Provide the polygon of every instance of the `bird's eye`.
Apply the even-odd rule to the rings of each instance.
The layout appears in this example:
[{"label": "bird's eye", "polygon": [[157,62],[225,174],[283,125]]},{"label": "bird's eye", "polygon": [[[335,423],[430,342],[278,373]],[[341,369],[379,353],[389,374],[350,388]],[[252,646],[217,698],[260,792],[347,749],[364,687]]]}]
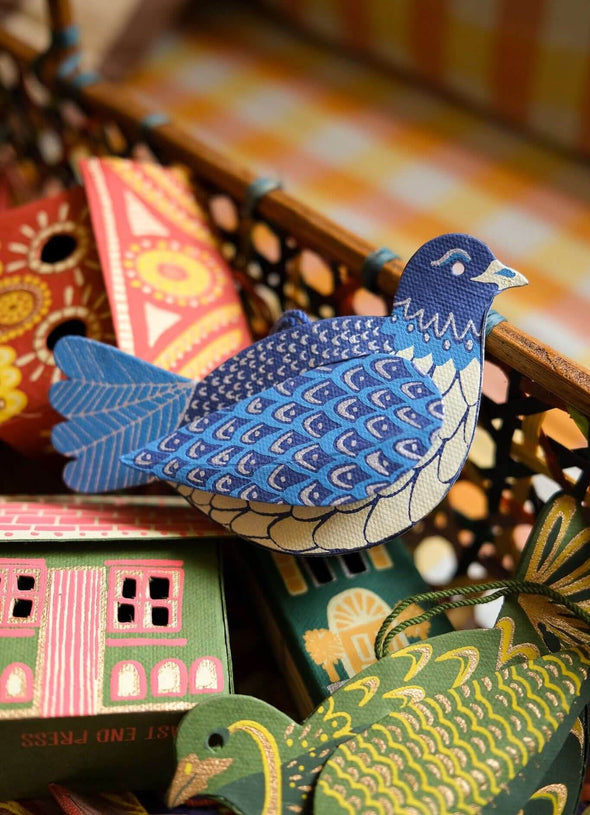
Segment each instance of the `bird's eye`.
[{"label": "bird's eye", "polygon": [[465,268],[464,264],[460,261],[455,261],[452,266],[451,270],[453,275],[458,276],[464,273],[465,269]]},{"label": "bird's eye", "polygon": [[229,739],[229,732],[225,728],[213,731],[208,735],[205,741],[206,746],[209,750],[218,751],[224,747]]}]

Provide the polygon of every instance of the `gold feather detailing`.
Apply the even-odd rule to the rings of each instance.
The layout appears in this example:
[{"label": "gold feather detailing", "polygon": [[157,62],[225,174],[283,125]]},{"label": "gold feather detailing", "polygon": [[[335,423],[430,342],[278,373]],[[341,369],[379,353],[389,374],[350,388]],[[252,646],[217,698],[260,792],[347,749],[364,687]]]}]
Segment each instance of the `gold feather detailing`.
[{"label": "gold feather detailing", "polygon": [[[428,643],[417,643],[388,655],[390,659],[409,658],[411,661],[411,666],[407,673],[404,677],[404,681],[410,681],[427,665],[431,658],[432,654],[432,646]],[[418,658],[414,655],[419,654]]]},{"label": "gold feather detailing", "polygon": [[530,659],[534,659],[540,656],[539,648],[531,643],[525,643],[513,645],[515,626],[513,618],[509,617],[502,617],[496,623],[495,628],[499,630],[501,636],[497,663],[496,667],[499,669],[515,658]]},{"label": "gold feather detailing", "polygon": [[[579,529],[580,521],[576,503],[572,497],[564,495],[550,507],[540,529],[536,532],[536,539],[523,574],[518,575],[524,580],[546,585],[572,600],[587,611],[590,607],[590,527]],[[521,595],[517,600],[542,638],[541,624],[556,635],[565,646],[586,643],[589,635],[585,623],[561,609],[557,615],[555,606],[550,599],[531,595]]]},{"label": "gold feather detailing", "polygon": [[167,794],[168,806],[172,808],[192,797],[206,791],[208,780],[226,770],[233,762],[233,758],[212,758],[200,759],[196,754],[192,753],[180,760],[173,779]]},{"label": "gold feather detailing", "polygon": [[402,700],[402,706],[405,707],[410,700],[416,702],[424,699],[425,695],[423,688],[416,686],[405,686],[407,687],[397,688],[383,694],[383,699],[398,699]]},{"label": "gold feather detailing", "polygon": [[246,732],[255,742],[261,755],[265,785],[265,794],[263,807],[261,815],[278,815],[282,811],[281,762],[276,740],[269,730],[258,722],[250,720],[243,720],[232,723],[228,728],[230,733],[238,731]]},{"label": "gold feather detailing", "polygon": [[333,729],[332,738],[339,738],[353,733],[352,718],[346,711],[340,711],[335,709],[334,697],[330,696],[322,707],[327,704],[327,709],[323,717],[324,724],[330,723]]},{"label": "gold feather detailing", "polygon": [[[539,789],[531,796],[530,800],[548,800],[552,805],[552,810],[551,815],[562,815],[565,809],[567,802],[567,787],[563,784],[555,783]],[[523,815],[524,811],[523,809],[516,815]]]},{"label": "gold feather detailing", "polygon": [[[486,682],[474,679],[468,680],[469,694],[464,693],[465,683],[433,697],[427,696],[422,688],[405,688],[387,693],[388,698],[399,701],[386,717],[339,746],[324,768],[316,790],[316,812],[379,813],[400,813],[418,815],[470,815],[486,807],[497,796],[504,795],[530,761],[546,747],[571,711],[586,678],[590,657],[578,651],[550,655],[502,669],[489,675]],[[562,815],[568,792],[560,783],[537,790],[536,798],[552,802],[554,815]],[[470,666],[468,662],[461,665],[461,673]]]},{"label": "gold feather detailing", "polygon": [[460,660],[461,668],[452,686],[455,688],[465,683],[472,675],[478,667],[480,657],[478,649],[474,647],[464,647],[448,651],[436,658],[435,662],[440,662],[452,659]]},{"label": "gold feather detailing", "polygon": [[343,688],[347,692],[355,690],[359,690],[363,692],[362,699],[357,703],[358,707],[362,707],[368,703],[372,699],[379,688],[380,680],[378,676],[367,676],[348,684]]},{"label": "gold feather detailing", "polygon": [[581,720],[577,719],[573,727],[571,732],[578,741],[581,749],[583,752],[585,740],[585,734],[583,726]]}]

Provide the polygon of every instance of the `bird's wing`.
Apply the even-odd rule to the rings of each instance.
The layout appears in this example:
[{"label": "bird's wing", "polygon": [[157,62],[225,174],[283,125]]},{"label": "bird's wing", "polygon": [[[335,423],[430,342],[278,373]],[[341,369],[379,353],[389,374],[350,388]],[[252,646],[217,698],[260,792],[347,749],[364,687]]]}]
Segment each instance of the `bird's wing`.
[{"label": "bird's wing", "polygon": [[245,500],[301,506],[331,506],[361,500],[390,485],[418,464],[431,448],[444,419],[439,390],[430,378],[418,372],[405,358],[376,354],[313,369],[266,389],[228,409],[213,412],[123,458],[124,463],[165,480],[212,493]]},{"label": "bird's wing", "polygon": [[149,474],[131,470],[120,463],[120,456],[164,432],[168,433],[179,424],[194,387],[191,381],[141,361],[113,347],[79,337],[65,337],[57,344],[55,350],[56,363],[69,379],[56,383],[50,391],[51,405],[68,420],[54,427],[52,437],[53,446],[63,454],[76,459],[66,464],[63,480],[73,489],[83,492],[103,492],[145,483],[151,479]]},{"label": "bird's wing", "polygon": [[338,317],[312,322],[301,311],[287,311],[279,318],[273,332],[224,362],[196,385],[185,418],[185,424],[213,411],[229,408],[241,401],[290,377],[297,376],[312,368],[322,365],[331,365],[341,361],[375,352],[395,352],[390,339],[381,336],[384,318],[376,317]]},{"label": "bird's wing", "polygon": [[439,815],[456,815],[460,813],[516,815],[538,789],[547,769],[555,759],[579,714],[590,699],[589,654],[585,651],[573,649],[530,660],[430,696],[417,686],[400,688],[398,706],[363,732],[338,746],[320,774],[314,797],[314,815],[335,815],[340,812],[394,812],[398,815],[420,812],[435,812]]},{"label": "bird's wing", "polygon": [[303,311],[296,309],[291,309],[284,312],[277,320],[271,328],[270,334],[275,334],[300,326],[307,326],[312,322],[308,315]]}]

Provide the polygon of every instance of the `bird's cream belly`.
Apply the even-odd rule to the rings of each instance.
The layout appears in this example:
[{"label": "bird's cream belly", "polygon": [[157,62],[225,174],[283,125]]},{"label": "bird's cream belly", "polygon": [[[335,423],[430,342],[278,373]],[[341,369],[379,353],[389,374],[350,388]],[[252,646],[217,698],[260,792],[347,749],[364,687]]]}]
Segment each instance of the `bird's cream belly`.
[{"label": "bird's cream belly", "polygon": [[[300,553],[352,550],[375,544],[404,531],[431,511],[438,505],[458,475],[472,441],[477,417],[481,379],[481,366],[475,358],[465,370],[457,372],[451,360],[434,370],[432,377],[441,392],[444,409],[444,419],[438,438],[421,461],[388,488],[372,497],[336,508],[296,506],[245,501],[182,487],[178,491],[193,505],[237,535],[250,539],[271,549]],[[401,353],[407,357],[410,348]]]}]

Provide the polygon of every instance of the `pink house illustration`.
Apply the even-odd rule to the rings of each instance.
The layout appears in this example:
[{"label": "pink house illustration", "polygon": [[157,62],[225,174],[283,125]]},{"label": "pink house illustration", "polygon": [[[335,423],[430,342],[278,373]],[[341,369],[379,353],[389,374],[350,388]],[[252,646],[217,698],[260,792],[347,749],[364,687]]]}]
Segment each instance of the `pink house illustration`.
[{"label": "pink house illustration", "polygon": [[[112,504],[106,510],[86,501],[83,506],[28,502],[24,505],[11,502],[11,517],[21,519],[13,528],[0,550],[0,719],[86,716],[137,709],[179,710],[191,708],[202,694],[220,693],[227,687],[227,651],[216,547],[205,541],[187,546],[180,539],[181,518],[172,522],[160,508],[157,524],[160,534],[154,546],[154,516],[134,508],[144,519],[130,518],[127,510]],[[15,547],[11,542],[25,531],[16,527],[27,525],[27,542]],[[192,512],[189,526],[184,525],[184,538],[196,521]],[[0,503],[0,522],[6,505]],[[201,625],[205,614],[209,624]],[[85,539],[78,536],[84,527]]]}]

